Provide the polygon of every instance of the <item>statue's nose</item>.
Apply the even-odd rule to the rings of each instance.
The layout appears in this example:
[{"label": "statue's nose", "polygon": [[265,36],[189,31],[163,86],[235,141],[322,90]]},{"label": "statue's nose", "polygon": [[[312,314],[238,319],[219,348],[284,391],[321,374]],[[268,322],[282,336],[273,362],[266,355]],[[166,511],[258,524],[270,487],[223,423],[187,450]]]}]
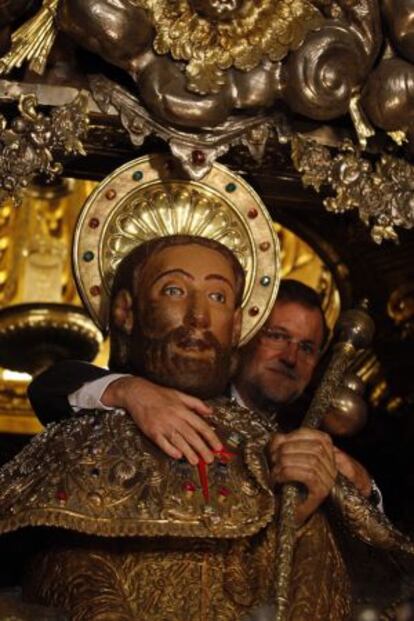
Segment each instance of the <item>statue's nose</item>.
[{"label": "statue's nose", "polygon": [[210,326],[210,315],[208,303],[204,295],[200,294],[194,294],[189,301],[189,305],[187,315],[187,320],[188,324],[195,327],[206,328]]}]

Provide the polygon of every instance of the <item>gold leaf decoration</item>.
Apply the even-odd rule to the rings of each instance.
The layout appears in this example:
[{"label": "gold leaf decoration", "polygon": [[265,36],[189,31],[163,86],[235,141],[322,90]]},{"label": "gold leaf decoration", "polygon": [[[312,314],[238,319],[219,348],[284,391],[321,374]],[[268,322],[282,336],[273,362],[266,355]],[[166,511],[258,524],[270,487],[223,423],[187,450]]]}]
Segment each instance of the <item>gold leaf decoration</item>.
[{"label": "gold leaf decoration", "polygon": [[[247,275],[242,303],[243,317],[241,343],[247,342],[264,322],[273,304],[279,281],[279,243],[270,217],[259,197],[245,181],[222,165],[214,164],[211,171],[199,182],[189,180],[172,158],[154,154],[131,161],[119,168],[101,182],[87,200],[79,218],[74,238],[73,258],[76,278],[83,300],[95,322],[106,331],[108,323],[111,283],[117,266],[124,256],[145,241],[158,237],[180,234],[199,236],[216,240],[229,248],[239,259]],[[92,295],[90,289],[99,285],[99,295]],[[101,224],[95,228],[88,226],[91,219]]]},{"label": "gold leaf decoration", "polygon": [[323,200],[326,209],[337,214],[356,209],[360,218],[367,226],[371,226],[371,236],[376,243],[380,243],[385,239],[397,241],[396,226],[409,229],[414,227],[414,167],[407,162],[387,154],[382,155],[380,159],[374,163],[362,156],[358,147],[348,140],[344,141],[336,155],[330,149],[298,134],[292,138],[292,159],[295,167],[302,175],[302,180],[305,186],[311,186],[318,191],[324,186],[330,186],[336,194]]},{"label": "gold leaf decoration", "polygon": [[5,121],[0,127],[0,202],[9,197],[18,202],[22,189],[26,188],[35,174],[43,174],[50,178],[62,173],[62,164],[56,160],[56,154],[63,155],[69,155],[85,154],[82,144],[82,139],[87,133],[89,121],[87,113],[87,95],[82,91],[72,102],[55,108],[48,114],[38,111],[38,104],[36,96],[32,94],[21,96],[19,103],[20,116],[14,118],[8,127]]},{"label": "gold leaf decoration", "polygon": [[199,94],[218,93],[226,81],[224,71],[232,67],[245,72],[257,67],[263,60],[280,61],[288,52],[299,47],[307,33],[321,24],[324,18],[309,0],[245,0],[238,13],[229,20],[211,20],[198,14],[192,6],[190,0],[139,0],[139,4],[150,12],[156,33],[154,48],[157,53],[162,55],[170,53],[175,60],[186,62],[187,85],[190,90]]},{"label": "gold leaf decoration", "polygon": [[55,20],[59,0],[44,0],[42,7],[36,15],[21,26],[12,36],[12,44],[11,49],[4,57],[0,59],[0,74],[9,73],[13,68],[22,66],[24,61],[29,60],[29,68],[33,71],[39,74],[43,74],[46,66],[47,59],[56,38],[57,32]]}]

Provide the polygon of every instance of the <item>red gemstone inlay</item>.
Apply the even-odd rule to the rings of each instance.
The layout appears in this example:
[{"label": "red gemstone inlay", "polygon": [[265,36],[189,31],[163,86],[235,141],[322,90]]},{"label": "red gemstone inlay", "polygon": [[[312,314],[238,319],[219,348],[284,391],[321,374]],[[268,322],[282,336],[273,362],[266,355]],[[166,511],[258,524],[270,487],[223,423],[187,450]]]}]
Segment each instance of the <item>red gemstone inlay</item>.
[{"label": "red gemstone inlay", "polygon": [[248,214],[247,214],[250,219],[254,219],[258,216],[258,212],[257,209],[253,208],[251,209],[249,209]]},{"label": "red gemstone inlay", "polygon": [[57,500],[61,501],[66,502],[68,498],[68,496],[66,492],[62,490],[58,490],[56,493],[56,496]]},{"label": "red gemstone inlay", "polygon": [[199,150],[193,150],[192,153],[192,161],[194,165],[201,165],[205,163],[206,159],[205,153],[203,151]]},{"label": "red gemstone inlay", "polygon": [[101,291],[100,287],[97,285],[90,287],[90,294],[95,297],[100,295]]},{"label": "red gemstone inlay", "polygon": [[249,315],[252,316],[256,316],[259,312],[259,308],[256,306],[254,306],[249,309]]},{"label": "red gemstone inlay", "polygon": [[262,242],[259,247],[260,247],[260,250],[265,251],[267,251],[270,247],[270,243],[268,242]]},{"label": "red gemstone inlay", "polygon": [[113,189],[109,189],[106,193],[105,195],[108,200],[111,200],[115,198],[117,194],[115,190]]},{"label": "red gemstone inlay", "polygon": [[100,223],[99,219],[95,218],[91,218],[89,222],[89,227],[93,229],[94,229],[98,228]]},{"label": "red gemstone inlay", "polygon": [[191,481],[186,481],[183,485],[183,489],[187,492],[194,492],[196,491],[196,487],[194,483]]},{"label": "red gemstone inlay", "polygon": [[219,495],[226,497],[228,497],[231,493],[229,489],[225,487],[221,487],[218,491]]}]

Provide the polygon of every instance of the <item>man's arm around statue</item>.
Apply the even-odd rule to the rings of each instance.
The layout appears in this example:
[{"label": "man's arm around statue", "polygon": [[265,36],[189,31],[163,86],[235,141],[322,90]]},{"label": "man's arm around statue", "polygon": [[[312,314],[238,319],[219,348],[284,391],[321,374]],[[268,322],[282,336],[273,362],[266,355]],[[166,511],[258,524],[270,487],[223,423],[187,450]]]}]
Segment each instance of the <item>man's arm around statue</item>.
[{"label": "man's arm around statue", "polygon": [[[80,393],[86,391],[83,383],[92,382],[91,386],[101,383],[92,381],[99,377],[106,378],[102,395],[92,395],[93,406],[88,406],[88,393],[83,398],[83,407],[122,408],[130,414],[142,432],[170,456],[177,459],[184,456],[194,465],[200,457],[209,464],[213,459],[212,451],[220,449],[220,441],[207,422],[211,409],[199,399],[178,391],[156,385],[143,378],[128,375],[118,376],[84,363],[62,362],[36,379],[29,390],[31,401],[42,422],[47,423],[55,412],[48,404],[48,396],[55,400],[57,413],[68,417],[72,411],[68,401],[68,386]],[[275,339],[273,333],[259,335],[243,354],[241,370],[235,381],[236,391],[242,401],[253,409],[257,407],[267,408],[295,400],[310,381],[326,336],[327,331],[319,300],[314,291],[297,281],[283,281],[279,297],[264,330],[282,330],[281,335],[295,341],[294,347],[288,341]],[[316,509],[332,488],[337,469],[350,480],[364,496],[369,497],[372,487],[372,480],[363,466],[335,447],[328,435],[320,432],[298,430],[290,434],[276,435],[271,443],[269,453],[273,482],[279,484],[289,480],[297,480],[313,490],[308,496],[305,508]],[[73,381],[59,380],[71,372]]]}]

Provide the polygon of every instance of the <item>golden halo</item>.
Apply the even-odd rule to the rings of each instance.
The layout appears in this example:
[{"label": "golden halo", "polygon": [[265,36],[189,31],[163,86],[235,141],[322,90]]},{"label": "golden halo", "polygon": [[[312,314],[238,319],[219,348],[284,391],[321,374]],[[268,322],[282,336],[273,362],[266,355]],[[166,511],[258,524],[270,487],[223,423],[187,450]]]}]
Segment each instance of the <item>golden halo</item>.
[{"label": "golden halo", "polygon": [[222,165],[214,164],[210,172],[200,181],[187,180],[173,158],[162,155],[152,155],[133,160],[116,170],[99,184],[88,198],[80,214],[75,231],[73,250],[74,272],[80,294],[93,319],[102,330],[106,332],[108,325],[110,291],[117,265],[136,246],[152,238],[177,234],[199,235],[219,241],[233,251],[245,270],[246,282],[242,303],[243,313],[241,344],[246,343],[264,323],[274,304],[280,280],[280,247],[271,219],[260,198],[245,181]]}]

